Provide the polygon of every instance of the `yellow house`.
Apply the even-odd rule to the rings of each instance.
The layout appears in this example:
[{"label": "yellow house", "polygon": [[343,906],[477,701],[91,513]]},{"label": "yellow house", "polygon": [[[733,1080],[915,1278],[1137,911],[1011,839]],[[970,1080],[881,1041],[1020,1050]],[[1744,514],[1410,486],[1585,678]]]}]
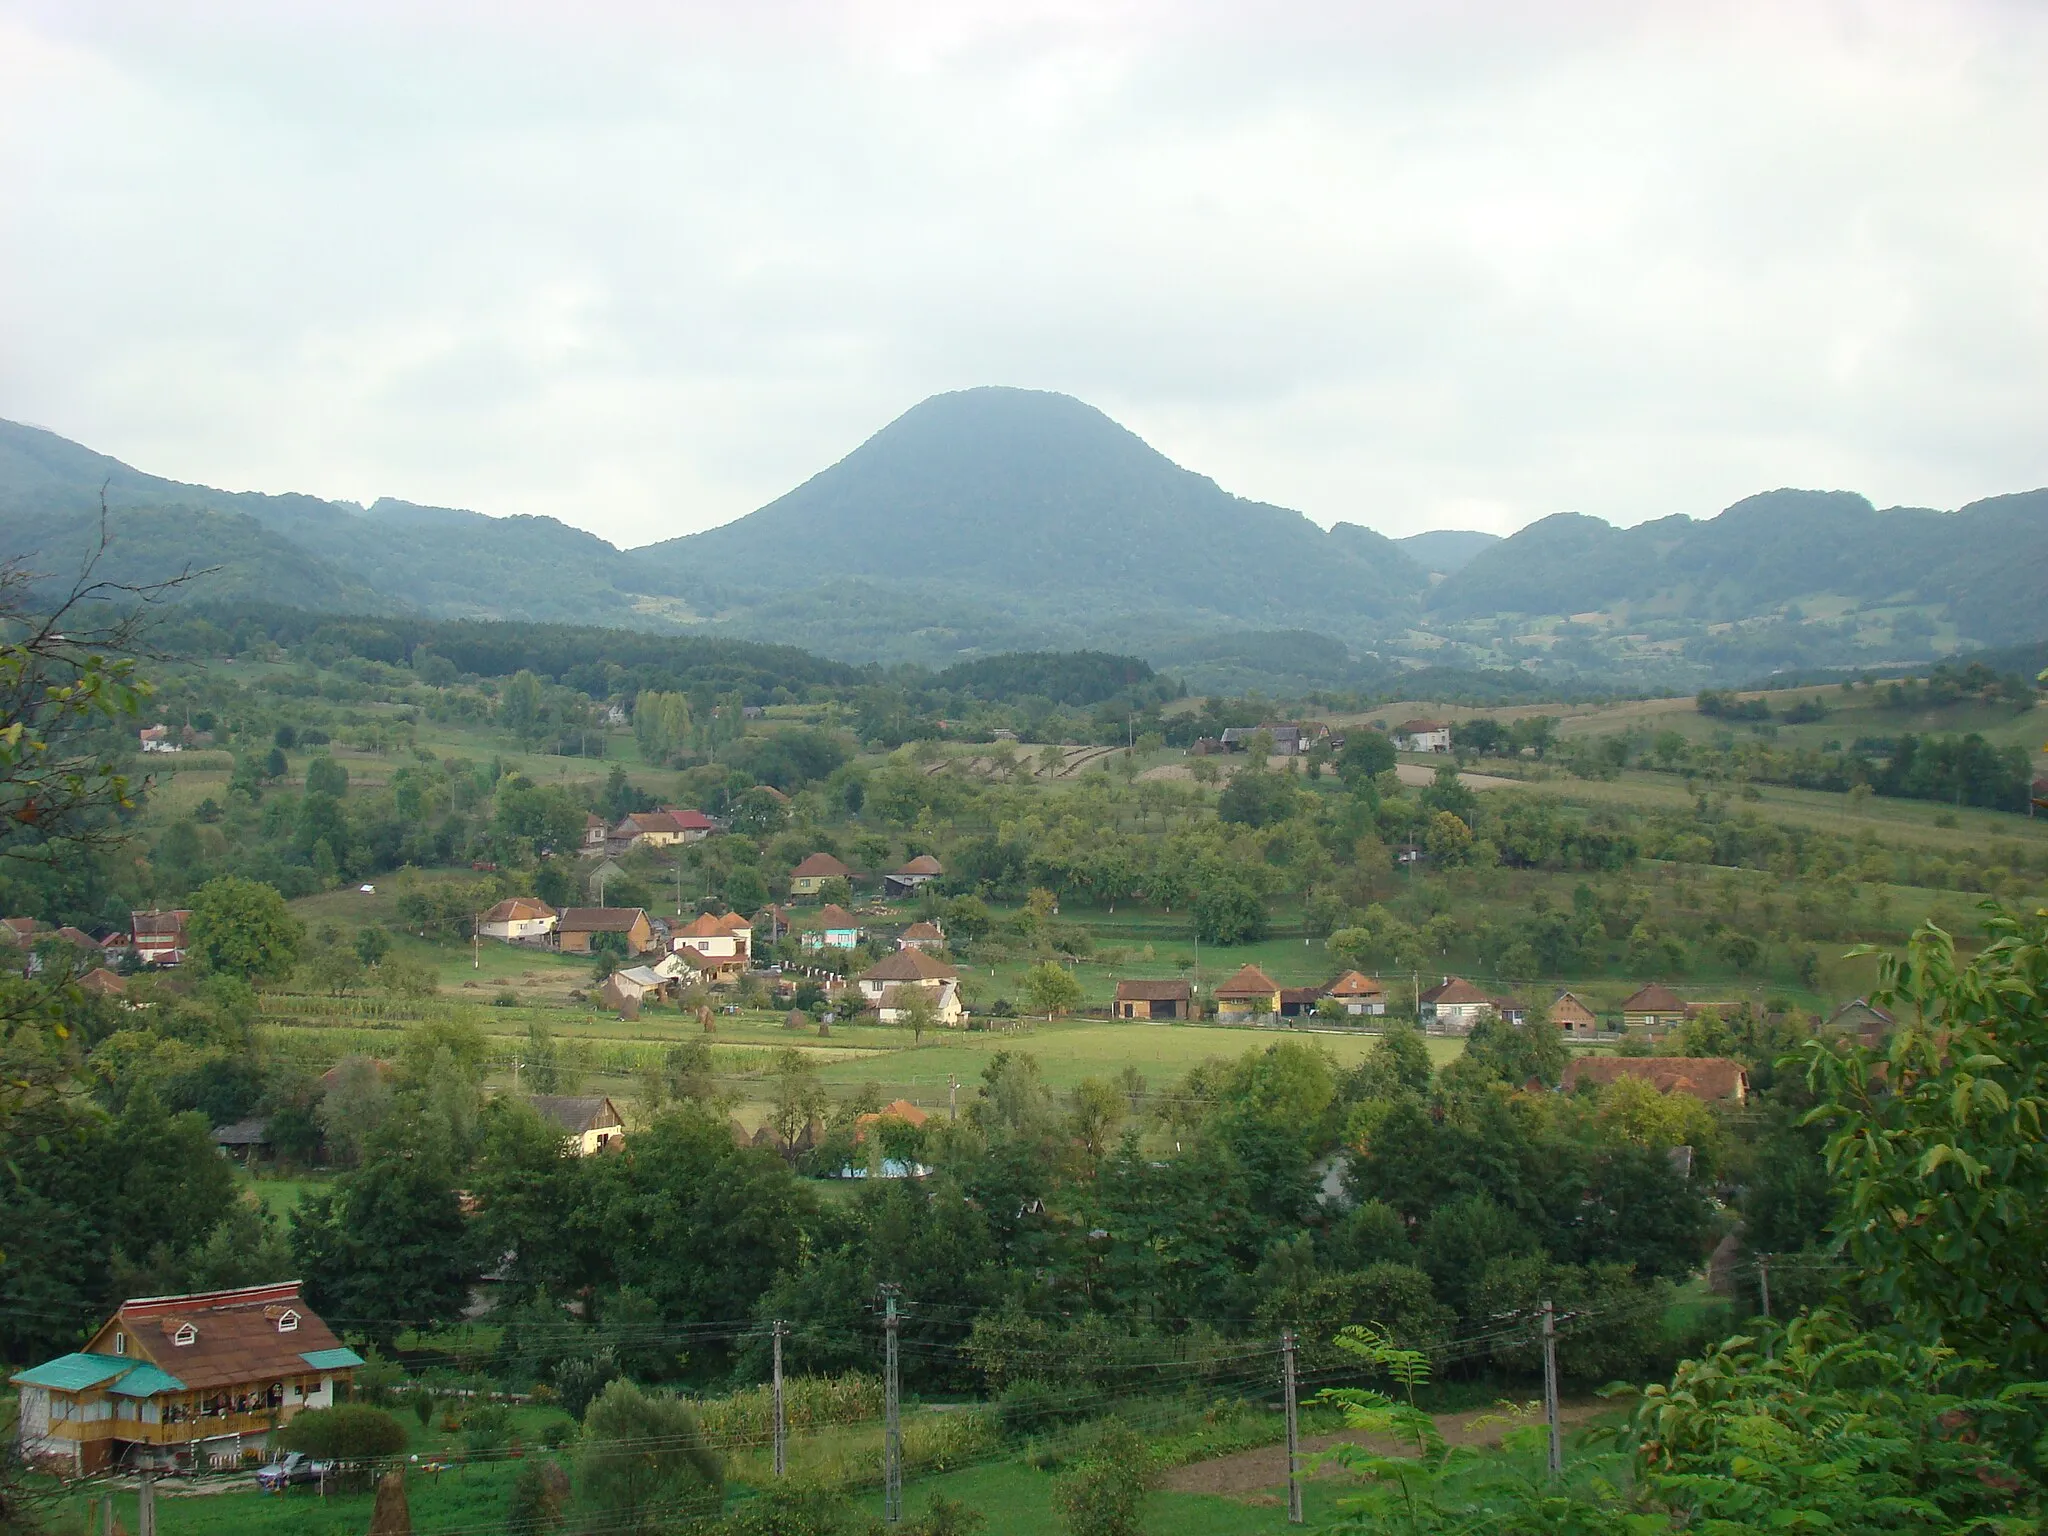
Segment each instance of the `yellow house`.
[{"label": "yellow house", "polygon": [[297,1282],[126,1301],[80,1350],[13,1375],[19,1395],[17,1439],[24,1458],[76,1476],[119,1467],[196,1471],[240,1465],[245,1452],[266,1452],[272,1433],[302,1410],[331,1406],[363,1363],[302,1300]]},{"label": "yellow house", "polygon": [[790,879],[790,893],[793,897],[818,895],[827,881],[835,879],[851,880],[853,871],[835,856],[824,853],[814,853],[803,860],[792,871]]}]

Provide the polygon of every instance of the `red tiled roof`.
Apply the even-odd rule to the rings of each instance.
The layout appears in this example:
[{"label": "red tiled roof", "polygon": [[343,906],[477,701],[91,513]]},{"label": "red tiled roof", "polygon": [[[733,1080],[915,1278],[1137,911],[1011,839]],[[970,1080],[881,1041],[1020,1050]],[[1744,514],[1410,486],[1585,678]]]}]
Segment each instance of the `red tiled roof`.
[{"label": "red tiled roof", "polygon": [[943,876],[943,868],[933,856],[927,854],[917,856],[909,860],[902,866],[893,872],[898,875],[921,876]]},{"label": "red tiled roof", "polygon": [[1645,1081],[1665,1093],[1683,1093],[1706,1102],[1740,1098],[1747,1093],[1746,1071],[1740,1062],[1726,1058],[1647,1057],[1600,1057],[1578,1056],[1567,1065],[1562,1083],[1567,1091],[1584,1081],[1604,1085],[1625,1077]]},{"label": "red tiled roof", "polygon": [[561,932],[629,932],[637,919],[646,919],[645,909],[583,908],[570,908],[561,910],[558,927]]},{"label": "red tiled roof", "polygon": [[850,868],[834,856],[826,853],[814,853],[803,860],[793,869],[791,878],[851,878],[852,872]]},{"label": "red tiled roof", "polygon": [[1248,963],[1227,981],[1216,988],[1214,993],[1219,997],[1246,997],[1258,995],[1270,996],[1278,993],[1280,989],[1276,983],[1255,965]]},{"label": "red tiled roof", "polygon": [[906,941],[943,941],[944,937],[943,932],[934,924],[928,921],[920,921],[908,927],[900,937]]},{"label": "red tiled roof", "polygon": [[555,909],[535,898],[515,897],[502,901],[483,914],[481,921],[488,923],[522,921],[556,916]]},{"label": "red tiled roof", "polygon": [[819,910],[818,917],[819,927],[826,929],[853,929],[859,926],[853,915],[835,903],[828,903]]},{"label": "red tiled roof", "polygon": [[131,913],[131,925],[134,938],[138,941],[147,938],[183,938],[186,923],[190,916],[189,909],[138,911]]},{"label": "red tiled roof", "polygon": [[704,813],[696,809],[667,807],[663,809],[678,830],[686,832],[715,830],[716,824]]},{"label": "red tiled roof", "polygon": [[913,949],[899,949],[881,960],[860,975],[858,979],[864,982],[911,982],[958,979],[958,972],[955,968],[919,950]]},{"label": "red tiled roof", "polygon": [[1462,978],[1449,977],[1437,986],[1426,990],[1421,994],[1420,1002],[1426,1004],[1463,1005],[1481,1005],[1494,1006],[1498,1000]]},{"label": "red tiled roof", "polygon": [[1350,997],[1384,997],[1384,988],[1381,983],[1354,970],[1348,970],[1330,983],[1324,990],[1325,995],[1341,998]]}]

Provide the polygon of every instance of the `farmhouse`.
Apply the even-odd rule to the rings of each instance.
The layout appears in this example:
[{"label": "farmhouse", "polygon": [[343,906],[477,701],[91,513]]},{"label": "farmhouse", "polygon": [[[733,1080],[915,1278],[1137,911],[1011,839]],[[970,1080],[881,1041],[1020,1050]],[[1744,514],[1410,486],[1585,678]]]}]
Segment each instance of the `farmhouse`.
[{"label": "farmhouse", "polygon": [[1125,1020],[1184,1019],[1192,1018],[1192,987],[1187,981],[1169,980],[1122,980],[1117,983],[1112,1008],[1112,1017]]},{"label": "farmhouse", "polygon": [[1621,1008],[1624,1027],[1663,1030],[1678,1027],[1684,1023],[1689,1013],[1687,1004],[1671,989],[1660,984],[1651,983],[1641,988],[1622,1003]]},{"label": "farmhouse", "polygon": [[715,824],[700,811],[665,808],[657,811],[632,813],[623,818],[612,830],[611,840],[628,848],[645,846],[659,848],[701,841],[715,829]]},{"label": "farmhouse", "polygon": [[91,995],[117,998],[125,994],[126,982],[119,974],[104,967],[99,967],[91,971],[79,981],[79,989]]},{"label": "farmhouse", "polygon": [[529,1101],[536,1111],[573,1143],[577,1155],[590,1155],[606,1148],[621,1145],[624,1139],[623,1122],[609,1096],[532,1095]]},{"label": "farmhouse", "polygon": [[800,945],[807,950],[826,949],[852,949],[859,943],[864,931],[853,916],[837,904],[828,903],[817,913],[817,927],[805,930],[800,936]]},{"label": "farmhouse", "polygon": [[1276,1015],[1281,1007],[1281,988],[1256,965],[1247,964],[1230,978],[1215,989],[1219,1019],[1242,1020],[1258,1014]]},{"label": "farmhouse", "polygon": [[927,883],[942,876],[944,872],[939,860],[927,854],[915,857],[885,876],[883,884],[885,897],[901,897],[910,896]]},{"label": "farmhouse", "polygon": [[1523,1009],[1511,1000],[1493,997],[1462,978],[1445,977],[1439,985],[1422,991],[1418,1000],[1418,1014],[1424,1024],[1461,1033],[1468,1032],[1481,1016],[1491,1013],[1511,1022],[1521,1022]]},{"label": "farmhouse", "polygon": [[1316,742],[1329,739],[1329,727],[1321,723],[1267,722],[1251,728],[1235,727],[1225,729],[1219,741],[1224,751],[1237,752],[1247,750],[1253,738],[1262,732],[1269,736],[1274,756],[1297,756],[1306,753]]},{"label": "farmhouse", "polygon": [[1745,1103],[1749,1089],[1746,1071],[1737,1060],[1719,1058],[1580,1056],[1573,1056],[1563,1076],[1562,1089],[1570,1092],[1583,1083],[1602,1085],[1627,1077],[1646,1082],[1665,1093],[1682,1093],[1707,1103]]},{"label": "farmhouse", "polygon": [[559,915],[556,928],[560,949],[566,953],[591,953],[594,940],[601,934],[614,933],[624,937],[629,954],[642,954],[655,946],[653,925],[643,908],[591,908],[566,908]]},{"label": "farmhouse", "polygon": [[671,995],[678,987],[676,978],[650,966],[621,967],[606,977],[599,989],[599,996],[607,1006],[629,1018],[636,1017],[650,996],[658,998]]},{"label": "farmhouse", "polygon": [[131,929],[138,958],[142,964],[150,966],[177,966],[184,959],[186,944],[186,926],[191,913],[186,909],[152,910],[131,912]]},{"label": "farmhouse", "polygon": [[827,880],[851,880],[854,872],[835,856],[825,853],[814,853],[800,862],[792,871],[789,884],[791,897],[818,896]]},{"label": "farmhouse", "polygon": [[559,915],[551,906],[534,898],[514,897],[500,902],[483,914],[478,924],[479,935],[507,942],[530,942],[544,939],[554,931]]},{"label": "farmhouse", "polygon": [[272,1433],[304,1409],[330,1407],[363,1363],[302,1300],[297,1281],[239,1289],[129,1300],[77,1351],[13,1375],[19,1394],[17,1440],[24,1457],[77,1476],[117,1468],[195,1471],[239,1464],[245,1450],[265,1451]]},{"label": "farmhouse", "polygon": [[1323,989],[1323,995],[1339,1002],[1347,1015],[1370,1016],[1384,1015],[1386,1008],[1385,992],[1381,982],[1349,969]]},{"label": "farmhouse", "polygon": [[1561,991],[1548,1010],[1549,1022],[1566,1034],[1585,1034],[1599,1031],[1599,1022],[1596,1014],[1571,992]]},{"label": "farmhouse", "polygon": [[673,944],[675,951],[690,951],[697,967],[715,980],[728,980],[738,976],[751,961],[752,927],[748,920],[734,912],[722,915],[704,914],[675,930]]},{"label": "farmhouse", "polygon": [[911,925],[897,938],[898,948],[930,951],[943,949],[946,945],[945,935],[939,926],[929,921],[921,921]]},{"label": "farmhouse", "polygon": [[1411,719],[1400,724],[1391,732],[1396,749],[1410,752],[1447,753],[1451,751],[1451,728],[1447,723],[1426,719]]},{"label": "farmhouse", "polygon": [[923,990],[932,1001],[938,1023],[956,1025],[962,1017],[957,971],[950,965],[916,949],[899,949],[862,973],[856,980],[863,997],[877,1008],[880,1021],[886,1024],[902,1022],[902,1008],[911,990]]},{"label": "farmhouse", "polygon": [[1837,1008],[1825,1021],[1822,1031],[1833,1034],[1854,1036],[1865,1047],[1876,1050],[1896,1026],[1896,1020],[1888,1011],[1870,1003],[1866,999],[1858,998]]},{"label": "farmhouse", "polygon": [[603,850],[610,832],[604,819],[593,813],[586,813],[582,843],[585,850]]}]

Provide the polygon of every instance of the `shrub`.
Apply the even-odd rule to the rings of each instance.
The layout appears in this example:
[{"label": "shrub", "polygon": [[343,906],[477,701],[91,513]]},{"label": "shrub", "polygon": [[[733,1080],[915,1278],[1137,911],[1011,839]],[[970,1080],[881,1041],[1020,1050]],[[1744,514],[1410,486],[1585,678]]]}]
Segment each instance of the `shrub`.
[{"label": "shrub", "polygon": [[478,1455],[499,1449],[508,1443],[511,1437],[512,1423],[510,1410],[499,1402],[482,1402],[472,1408],[464,1419],[465,1447],[471,1455]]},{"label": "shrub", "polygon": [[279,1431],[278,1446],[286,1451],[300,1451],[319,1459],[342,1461],[372,1460],[401,1453],[409,1441],[405,1429],[391,1414],[366,1404],[350,1403],[331,1408],[303,1410]]},{"label": "shrub", "polygon": [[1094,1447],[1054,1483],[1054,1505],[1069,1536],[1136,1536],[1142,1530],[1145,1500],[1155,1478],[1150,1455],[1141,1437],[1117,1419],[1104,1421]]}]

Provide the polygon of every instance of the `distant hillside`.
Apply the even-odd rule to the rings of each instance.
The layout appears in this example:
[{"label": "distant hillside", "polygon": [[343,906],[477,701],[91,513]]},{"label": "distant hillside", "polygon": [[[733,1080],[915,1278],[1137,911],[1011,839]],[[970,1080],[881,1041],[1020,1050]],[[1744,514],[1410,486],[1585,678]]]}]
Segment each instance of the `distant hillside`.
[{"label": "distant hillside", "polygon": [[846,579],[931,586],[942,593],[988,592],[1046,600],[1055,612],[1101,606],[1268,621],[1303,603],[1328,608],[1344,620],[1412,614],[1428,575],[1389,541],[1358,527],[1328,534],[1300,513],[1233,496],[1202,475],[1183,469],[1097,410],[1065,395],[985,387],[931,398],[899,417],[848,456],[775,502],[728,525],[636,551],[636,562],[681,584],[704,570],[718,571],[726,593],[788,591]]},{"label": "distant hillside", "polygon": [[1394,540],[1421,567],[1433,573],[1448,574],[1461,569],[1484,550],[1500,542],[1500,536],[1486,532],[1463,530],[1434,530]]},{"label": "distant hillside", "polygon": [[1426,597],[1428,612],[1443,619],[1471,619],[1501,614],[1568,614],[1624,607],[1634,616],[1667,615],[1723,623],[1751,619],[1823,596],[1882,606],[1923,605],[1940,609],[1964,639],[2006,645],[2038,636],[2048,622],[2038,599],[2048,588],[2048,490],[1991,498],[1949,514],[1922,508],[1879,509],[1852,493],[1781,490],[1746,498],[1709,521],[1673,516],[1621,530],[1596,518],[1567,513],[1545,518],[1480,552]]}]

